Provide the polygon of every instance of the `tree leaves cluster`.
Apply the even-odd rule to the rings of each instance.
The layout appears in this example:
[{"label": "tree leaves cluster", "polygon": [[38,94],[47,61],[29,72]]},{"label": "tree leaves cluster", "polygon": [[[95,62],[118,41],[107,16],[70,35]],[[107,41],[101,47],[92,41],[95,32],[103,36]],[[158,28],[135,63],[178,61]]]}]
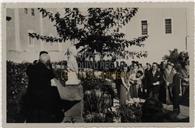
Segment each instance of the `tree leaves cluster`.
[{"label": "tree leaves cluster", "polygon": [[[124,57],[127,56],[129,58],[133,58],[134,60],[135,57],[140,58],[146,58],[148,56],[148,52],[146,51],[133,52],[131,51],[124,51],[123,56]],[[125,55],[126,56],[124,56],[124,55]]]},{"label": "tree leaves cluster", "polygon": [[189,57],[188,52],[183,52],[185,51],[179,52],[178,49],[174,49],[169,51],[169,55],[165,55],[163,58],[163,60],[166,60],[174,64],[175,65],[181,65],[182,66],[189,65]]},{"label": "tree leaves cluster", "polygon": [[76,48],[78,48],[81,50],[79,52],[83,54],[87,52],[94,53],[96,52],[103,56],[111,53],[115,53],[111,55],[117,56],[115,55],[121,55],[125,48],[135,45],[140,47],[144,45],[141,42],[145,41],[149,36],[141,36],[132,40],[125,39],[125,34],[119,31],[121,28],[130,22],[130,21],[136,14],[139,8],[88,8],[86,16],[77,8],[64,8],[64,12],[63,15],[58,12],[54,13],[47,10],[43,8],[38,8],[39,12],[42,14],[43,18],[47,17],[53,22],[59,36],[58,38],[54,38],[40,35],[41,36],[31,36],[31,37],[39,39],[48,40],[48,39],[52,41],[59,40],[79,40],[75,44]]},{"label": "tree leaves cluster", "polygon": [[28,35],[29,37],[34,38],[38,40],[40,40],[48,42],[60,42],[64,41],[65,43],[65,39],[59,37],[49,36],[42,35],[32,32],[34,33],[30,33],[29,31]]}]

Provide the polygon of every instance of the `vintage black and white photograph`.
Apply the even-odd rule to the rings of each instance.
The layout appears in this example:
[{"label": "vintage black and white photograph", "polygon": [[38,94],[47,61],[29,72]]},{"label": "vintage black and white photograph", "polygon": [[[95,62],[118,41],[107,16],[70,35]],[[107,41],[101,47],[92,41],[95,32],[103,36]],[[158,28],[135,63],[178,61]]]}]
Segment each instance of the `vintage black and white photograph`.
[{"label": "vintage black and white photograph", "polygon": [[88,6],[81,6],[77,3],[70,6],[49,7],[45,6],[29,7],[30,6],[10,7],[5,8],[5,30],[6,35],[5,39],[6,63],[6,93],[6,119],[6,123],[65,123],[106,123],[189,123],[191,118],[191,112],[190,107],[193,103],[190,94],[193,93],[191,82],[193,75],[191,73],[193,60],[192,50],[192,35],[190,31],[191,15],[191,10],[187,7],[174,6],[152,7],[136,6],[136,4],[129,6],[124,6],[108,4],[97,7],[92,4]]}]

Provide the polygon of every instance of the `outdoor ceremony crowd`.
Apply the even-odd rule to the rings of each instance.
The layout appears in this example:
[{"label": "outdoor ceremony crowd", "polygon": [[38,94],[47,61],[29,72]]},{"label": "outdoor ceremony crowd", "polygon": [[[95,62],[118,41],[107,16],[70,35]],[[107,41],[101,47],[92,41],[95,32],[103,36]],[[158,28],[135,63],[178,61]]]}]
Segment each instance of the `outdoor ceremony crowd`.
[{"label": "outdoor ceremony crowd", "polygon": [[[114,62],[115,68],[110,71],[113,73],[108,73],[108,71],[91,71],[94,73],[90,74],[88,73],[93,69],[79,69],[78,77],[81,81],[85,80],[88,82],[90,82],[91,75],[99,79],[110,80],[115,84],[115,88],[112,90],[116,90],[116,97],[119,101],[120,107],[129,104],[133,104],[141,99],[145,99],[145,109],[144,108],[144,104],[142,108],[142,113],[145,118],[143,119],[151,119],[148,121],[162,121],[155,119],[157,116],[152,117],[153,114],[156,114],[154,109],[158,109],[162,108],[162,103],[167,105],[173,104],[173,111],[178,115],[180,112],[180,97],[184,97],[189,100],[189,60],[183,60],[178,63],[173,63],[169,61],[162,61],[160,64],[155,62],[151,63],[147,63],[143,65],[137,61],[132,61],[130,65],[123,61],[120,62],[120,65],[116,66],[116,61]],[[7,60],[7,84],[8,111],[8,117],[15,116],[13,112],[17,113],[17,111],[23,111],[19,104],[20,104],[23,95],[25,94],[28,87],[28,79],[26,72],[27,68],[31,65],[30,63],[18,64]],[[52,63],[50,69],[56,70],[58,68],[63,65],[63,69],[67,66],[60,62],[58,63]],[[154,107],[150,106],[151,102],[156,102],[158,105]],[[51,102],[52,97],[48,98],[46,95],[48,102]],[[47,82],[47,86],[51,86],[51,82],[45,81]],[[37,102],[35,101],[27,101],[30,103]],[[52,74],[55,75],[60,76],[59,72],[56,74]],[[41,62],[34,61],[35,64]],[[16,107],[12,107],[15,102]],[[35,80],[37,84],[40,81]],[[19,115],[18,117],[14,117],[19,120]],[[39,83],[40,87],[42,85]],[[102,84],[101,82],[97,84]],[[146,110],[145,114],[143,113]],[[65,81],[67,80],[65,77]],[[31,117],[34,115],[30,115]],[[12,122],[12,120],[9,121]]]},{"label": "outdoor ceremony crowd", "polygon": [[166,104],[173,104],[173,108],[175,112],[180,112],[179,102],[179,98],[180,96],[184,96],[189,97],[189,64],[177,65],[172,64],[174,63],[163,61],[159,64],[155,62],[151,64],[147,63],[145,67],[143,67],[141,63],[134,61],[133,61],[131,65],[127,65],[126,63],[122,64],[122,66],[117,70],[121,73],[117,73],[115,77],[115,81],[120,101],[120,104],[125,104],[128,102],[132,102],[132,100],[139,100],[139,98],[145,99],[153,97],[154,98]]}]

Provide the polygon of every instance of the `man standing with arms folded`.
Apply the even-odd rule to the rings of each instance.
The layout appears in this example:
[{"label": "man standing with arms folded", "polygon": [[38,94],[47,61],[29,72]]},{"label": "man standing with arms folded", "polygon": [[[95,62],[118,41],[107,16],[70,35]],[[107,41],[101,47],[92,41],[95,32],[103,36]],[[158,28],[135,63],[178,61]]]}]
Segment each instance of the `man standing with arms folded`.
[{"label": "man standing with arms folded", "polygon": [[159,100],[159,95],[161,83],[161,78],[162,80],[161,73],[157,70],[158,68],[158,64],[154,62],[152,65],[152,69],[148,74],[148,82],[149,86],[148,84],[149,97],[153,97],[158,100]]}]

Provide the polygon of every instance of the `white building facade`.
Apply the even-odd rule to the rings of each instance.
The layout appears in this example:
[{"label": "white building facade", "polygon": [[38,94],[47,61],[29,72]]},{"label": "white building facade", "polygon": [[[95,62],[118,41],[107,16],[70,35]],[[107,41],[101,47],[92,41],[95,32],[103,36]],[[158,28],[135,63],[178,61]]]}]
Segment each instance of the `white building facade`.
[{"label": "white building facade", "polygon": [[[128,49],[131,51],[148,51],[148,57],[139,60],[145,62],[151,62],[155,61],[159,62],[165,54],[168,54],[168,51],[176,48],[180,51],[187,50],[188,46],[188,39],[190,38],[188,34],[188,10],[185,8],[139,8],[137,13],[126,26],[120,30],[126,34],[126,38],[130,40],[139,36],[144,35],[149,35],[148,39],[144,42],[145,46],[140,48],[134,46]],[[38,59],[39,52],[42,50],[46,50],[49,52],[52,61],[59,61],[64,59],[64,53],[66,48],[67,42],[63,43],[57,43],[45,42],[40,40],[29,38],[28,33],[30,32],[34,32],[49,36],[58,36],[55,28],[53,23],[47,18],[43,18],[37,9],[30,9],[32,8],[25,9],[19,8],[21,9],[7,9],[6,16],[11,17],[10,21],[6,21],[6,39],[7,59],[16,62],[31,62],[36,59]],[[56,9],[48,9],[51,11],[56,11]]]}]

